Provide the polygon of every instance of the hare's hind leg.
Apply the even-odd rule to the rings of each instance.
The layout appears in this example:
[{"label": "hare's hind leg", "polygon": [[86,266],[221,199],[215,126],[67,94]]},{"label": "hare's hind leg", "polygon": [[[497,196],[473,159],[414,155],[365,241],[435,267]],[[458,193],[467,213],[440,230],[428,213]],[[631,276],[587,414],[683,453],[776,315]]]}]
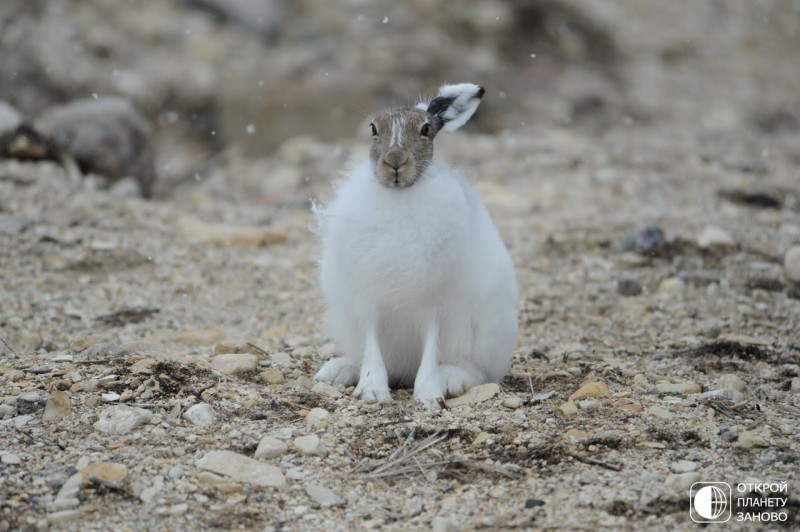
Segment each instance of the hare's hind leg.
[{"label": "hare's hind leg", "polygon": [[345,357],[338,357],[327,361],[316,374],[314,380],[349,386],[354,384],[358,381],[359,369],[357,362]]},{"label": "hare's hind leg", "polygon": [[375,327],[374,326],[368,331],[365,344],[364,355],[359,378],[358,385],[354,391],[354,395],[366,401],[384,403],[391,402],[391,396],[388,384],[388,374],[380,350],[379,344]]}]

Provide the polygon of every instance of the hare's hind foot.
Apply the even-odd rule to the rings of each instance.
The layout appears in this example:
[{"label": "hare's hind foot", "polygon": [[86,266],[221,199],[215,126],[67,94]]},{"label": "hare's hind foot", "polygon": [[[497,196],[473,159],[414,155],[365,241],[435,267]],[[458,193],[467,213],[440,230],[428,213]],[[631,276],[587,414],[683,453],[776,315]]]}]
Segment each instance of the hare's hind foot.
[{"label": "hare's hind foot", "polygon": [[449,364],[441,364],[439,367],[439,378],[442,390],[446,397],[453,397],[461,395],[467,390],[477,385],[487,381],[484,375],[479,371]]},{"label": "hare's hind foot", "polygon": [[414,398],[430,410],[438,410],[443,407],[445,398],[459,396],[470,388],[486,381],[485,377],[478,371],[448,364],[439,364],[438,369],[438,375],[426,375],[417,377],[414,389]]},{"label": "hare's hind foot", "polygon": [[313,379],[339,385],[350,386],[358,382],[359,370],[361,369],[353,361],[343,357],[338,357],[330,360],[325,363],[317,373]]}]

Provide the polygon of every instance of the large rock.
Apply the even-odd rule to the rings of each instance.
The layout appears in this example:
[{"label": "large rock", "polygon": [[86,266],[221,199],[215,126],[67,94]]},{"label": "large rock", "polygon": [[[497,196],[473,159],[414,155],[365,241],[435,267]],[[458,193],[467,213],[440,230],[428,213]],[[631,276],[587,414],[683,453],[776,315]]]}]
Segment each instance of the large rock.
[{"label": "large rock", "polygon": [[234,480],[265,487],[274,487],[282,490],[287,488],[286,480],[280,468],[261,462],[231,451],[215,450],[207,453],[196,462],[198,468],[229,477]]},{"label": "large rock", "polygon": [[117,97],[80,99],[48,110],[35,121],[36,128],[50,138],[64,151],[72,155],[83,171],[99,174],[113,181],[126,177],[133,177],[139,184],[144,197],[151,196],[156,178],[154,162],[154,150],[151,140],[151,130],[149,124],[129,100]]},{"label": "large rock", "polygon": [[113,434],[126,434],[147,423],[152,419],[152,412],[141,408],[131,407],[123,405],[116,405],[107,408],[101,413],[97,422],[95,422],[94,427],[101,432]]}]

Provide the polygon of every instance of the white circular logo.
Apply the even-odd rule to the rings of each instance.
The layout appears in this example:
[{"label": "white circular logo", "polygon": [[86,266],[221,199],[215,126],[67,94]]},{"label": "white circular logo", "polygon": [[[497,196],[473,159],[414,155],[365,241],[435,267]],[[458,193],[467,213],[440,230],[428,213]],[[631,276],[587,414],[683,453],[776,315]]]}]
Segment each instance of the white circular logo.
[{"label": "white circular logo", "polygon": [[712,520],[716,519],[723,515],[727,507],[728,502],[725,492],[717,486],[708,485],[698,490],[694,498],[694,508],[697,513],[705,519]]}]

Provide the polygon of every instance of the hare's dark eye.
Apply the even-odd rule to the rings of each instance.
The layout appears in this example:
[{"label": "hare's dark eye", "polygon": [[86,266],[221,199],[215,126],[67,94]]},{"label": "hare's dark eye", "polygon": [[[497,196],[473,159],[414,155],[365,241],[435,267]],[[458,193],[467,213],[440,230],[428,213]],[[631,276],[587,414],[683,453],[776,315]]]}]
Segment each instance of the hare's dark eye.
[{"label": "hare's dark eye", "polygon": [[420,134],[421,136],[428,137],[429,133],[429,125],[430,124],[426,123],[421,127]]},{"label": "hare's dark eye", "polygon": [[375,123],[370,123],[371,130],[372,134],[372,136],[377,136],[378,134],[376,127],[374,124]]}]

